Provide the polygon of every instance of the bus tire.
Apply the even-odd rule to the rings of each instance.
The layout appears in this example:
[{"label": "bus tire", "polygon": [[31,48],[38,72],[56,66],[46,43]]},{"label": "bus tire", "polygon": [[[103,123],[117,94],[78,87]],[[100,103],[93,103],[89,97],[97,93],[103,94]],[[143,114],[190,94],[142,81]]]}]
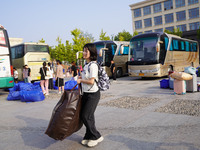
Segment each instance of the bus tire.
[{"label": "bus tire", "polygon": [[122,68],[117,68],[117,70],[116,74],[117,78],[122,77],[123,73]]}]

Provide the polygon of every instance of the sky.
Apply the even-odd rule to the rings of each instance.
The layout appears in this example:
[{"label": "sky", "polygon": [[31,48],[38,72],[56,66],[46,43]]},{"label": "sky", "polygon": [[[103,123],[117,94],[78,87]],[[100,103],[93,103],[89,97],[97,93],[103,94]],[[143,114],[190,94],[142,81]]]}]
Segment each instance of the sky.
[{"label": "sky", "polygon": [[0,11],[1,15],[0,20],[0,24],[2,25],[7,29],[9,37],[16,38],[23,38],[24,42],[37,42],[43,38],[48,45],[53,46],[57,45],[57,37],[61,38],[63,44],[67,40],[72,43],[72,38],[71,31],[77,28],[84,32],[91,33],[95,40],[99,40],[99,36],[102,29],[106,34],[108,36],[116,35],[124,30],[133,33],[132,26],[132,17],[131,10],[129,5],[142,1],[143,0],[3,0],[1,3],[1,7]]}]

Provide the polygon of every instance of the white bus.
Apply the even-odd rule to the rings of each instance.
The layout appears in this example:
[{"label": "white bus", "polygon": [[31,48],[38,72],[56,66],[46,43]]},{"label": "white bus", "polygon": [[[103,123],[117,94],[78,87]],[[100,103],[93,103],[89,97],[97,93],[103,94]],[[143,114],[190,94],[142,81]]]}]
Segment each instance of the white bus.
[{"label": "white bus", "polygon": [[96,45],[98,55],[97,60],[98,63],[102,63],[102,67],[103,65],[106,72],[107,72],[108,76],[110,76],[112,75],[110,69],[111,64],[111,60],[114,60],[116,69],[117,71],[117,77],[120,77],[124,75],[128,74],[128,68],[127,63],[128,59],[129,47],[129,42],[121,41],[97,41],[99,42],[94,42],[95,46]]},{"label": "white bus", "polygon": [[23,80],[22,71],[23,73],[23,66],[26,65],[31,69],[31,80],[33,81],[40,80],[40,76],[39,71],[40,67],[42,67],[42,64],[45,60],[45,62],[49,62],[50,60],[49,50],[49,46],[47,44],[43,43],[35,43],[29,42],[31,43],[24,43],[16,45],[11,47],[11,53],[13,66],[17,69],[19,76],[19,80]]},{"label": "white bus", "polygon": [[13,69],[13,67],[11,62],[10,51],[11,53],[10,48],[10,47],[8,35],[6,30],[1,24],[0,26],[0,88],[9,88],[14,86]]},{"label": "white bus", "polygon": [[130,42],[130,49],[128,61],[128,68],[129,74],[130,76],[139,77],[160,77],[168,75],[168,71],[170,70],[179,71],[184,71],[184,67],[191,66],[195,67],[195,68],[199,66],[199,49],[198,42],[196,41],[191,40],[182,38],[178,36],[172,35],[165,33],[158,33],[154,32],[156,33],[147,33],[138,35],[133,37]]}]

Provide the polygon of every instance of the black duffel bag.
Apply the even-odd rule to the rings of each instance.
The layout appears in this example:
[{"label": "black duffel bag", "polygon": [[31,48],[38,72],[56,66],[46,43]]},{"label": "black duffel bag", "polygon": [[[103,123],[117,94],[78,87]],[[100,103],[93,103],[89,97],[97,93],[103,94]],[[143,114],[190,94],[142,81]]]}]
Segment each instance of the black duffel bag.
[{"label": "black duffel bag", "polygon": [[77,91],[75,88],[78,85],[76,85],[70,90],[65,90],[60,100],[55,107],[53,111],[52,116],[47,129],[45,133],[46,134],[50,137],[56,140],[62,140],[69,136],[80,129],[81,128],[83,124],[80,118],[81,104],[81,99],[80,88],[80,84]]}]

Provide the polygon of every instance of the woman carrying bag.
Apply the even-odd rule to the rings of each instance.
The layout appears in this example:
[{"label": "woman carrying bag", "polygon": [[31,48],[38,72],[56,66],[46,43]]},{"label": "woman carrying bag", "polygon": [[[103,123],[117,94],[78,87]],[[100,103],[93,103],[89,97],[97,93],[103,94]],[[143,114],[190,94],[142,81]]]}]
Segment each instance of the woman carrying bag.
[{"label": "woman carrying bag", "polygon": [[49,81],[47,75],[48,68],[46,66],[46,62],[43,62],[43,67],[41,67],[39,73],[41,74],[41,78],[40,85],[42,89],[43,94],[45,95],[49,95],[49,92],[48,87]]},{"label": "woman carrying bag", "polygon": [[[98,143],[102,142],[104,138],[101,135],[97,130],[95,124],[95,120],[94,113],[100,99],[100,91],[97,85],[98,79],[98,68],[97,64],[93,63],[92,62],[92,61],[96,62],[97,58],[97,50],[95,45],[91,43],[89,43],[84,46],[83,51],[83,58],[86,59],[87,63],[84,67],[83,71],[82,72],[82,77],[78,78],[77,83],[82,85],[82,90],[83,94],[82,98],[81,117],[81,119],[86,127],[86,132],[81,143],[89,147],[93,147],[97,145]],[[87,67],[90,67],[90,71],[88,70],[89,68]]]}]

